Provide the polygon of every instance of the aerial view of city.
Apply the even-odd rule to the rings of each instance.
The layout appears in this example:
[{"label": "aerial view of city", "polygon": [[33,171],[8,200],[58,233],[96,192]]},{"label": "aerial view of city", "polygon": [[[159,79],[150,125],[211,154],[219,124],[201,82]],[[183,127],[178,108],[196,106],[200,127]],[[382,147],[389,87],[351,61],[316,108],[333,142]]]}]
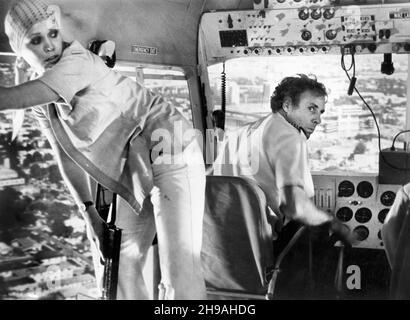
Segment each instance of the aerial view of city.
[{"label": "aerial view of city", "polygon": [[[33,115],[27,110],[24,122],[16,140],[11,141],[12,127],[12,113],[0,113],[0,299],[8,300],[21,299],[97,299],[99,294],[96,288],[89,243],[85,233],[86,227],[76,205],[63,182],[49,144],[41,132]],[[310,56],[306,57],[279,57],[238,59],[226,62],[226,130],[232,130],[245,123],[256,120],[270,112],[269,99],[276,85],[283,77],[300,73],[313,74],[329,88],[328,103],[320,125],[309,140],[311,170],[317,171],[349,171],[378,173],[378,136],[375,123],[369,111],[355,92],[351,96],[346,93],[349,83],[340,65],[340,56]],[[357,88],[372,109],[380,127],[382,148],[390,147],[394,136],[400,131],[405,129],[406,90],[408,55],[393,55],[395,73],[389,76],[380,73],[380,63],[384,57],[376,55],[364,55],[356,57]],[[147,86],[163,95],[183,112],[187,119],[192,120],[187,82],[179,80],[145,80]],[[220,109],[222,63],[208,68],[215,106]],[[14,84],[13,56],[2,56],[0,60],[0,84],[5,86]],[[404,135],[396,141],[396,147],[403,148]]]},{"label": "aerial view of city", "polygon": [[[54,300],[81,299],[94,299],[98,297],[89,245],[85,232],[85,225],[73,200],[63,182],[49,144],[39,129],[31,113],[27,110],[24,123],[17,139],[11,141],[11,114],[0,114],[0,299],[50,299]],[[6,86],[14,83],[13,64],[13,57],[3,57],[0,66],[0,84]]]},{"label": "aerial view of city", "polygon": [[[309,140],[310,160],[311,169],[315,171],[323,170],[335,172],[346,171],[378,173],[378,136],[376,126],[371,113],[356,93],[348,95],[349,80],[341,67],[341,57],[337,55],[314,55],[310,56],[263,57],[241,58],[229,61],[225,63],[226,83],[226,130],[232,130],[245,123],[254,121],[270,112],[270,96],[281,79],[300,73],[313,75],[326,86],[329,92],[328,101],[321,123]],[[392,55],[395,71],[391,76],[380,72],[383,55],[359,55],[355,57],[357,82],[356,87],[374,113],[381,131],[381,149],[390,147],[395,135],[405,129],[406,90],[408,55]],[[221,75],[223,63],[209,67],[209,72],[216,108],[220,108],[221,92]],[[404,134],[396,140],[396,147],[403,148]],[[346,57],[346,64],[350,65],[349,57]]]}]

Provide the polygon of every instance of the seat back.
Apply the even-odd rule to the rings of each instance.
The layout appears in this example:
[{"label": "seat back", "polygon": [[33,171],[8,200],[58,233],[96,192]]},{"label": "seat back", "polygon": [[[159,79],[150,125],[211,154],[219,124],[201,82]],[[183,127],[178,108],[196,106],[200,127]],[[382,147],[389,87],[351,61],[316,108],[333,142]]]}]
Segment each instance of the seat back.
[{"label": "seat back", "polygon": [[264,193],[254,181],[245,178],[224,176],[207,176],[205,213],[204,218],[202,254],[201,255],[206,283],[208,290],[226,290],[237,293],[248,293],[260,295],[266,294],[270,274],[274,264],[272,228],[268,218],[269,210]]}]

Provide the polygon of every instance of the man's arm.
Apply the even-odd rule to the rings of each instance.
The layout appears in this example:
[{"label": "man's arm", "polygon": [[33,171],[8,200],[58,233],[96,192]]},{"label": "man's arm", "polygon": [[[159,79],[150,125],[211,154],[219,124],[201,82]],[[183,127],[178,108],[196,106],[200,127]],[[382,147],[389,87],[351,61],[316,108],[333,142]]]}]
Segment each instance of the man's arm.
[{"label": "man's arm", "polygon": [[281,196],[282,202],[280,206],[281,211],[289,218],[300,222],[309,226],[318,226],[326,224],[331,232],[336,235],[338,239],[342,241],[346,245],[350,245],[356,241],[356,235],[352,233],[338,220],[330,213],[318,209],[302,188],[297,186],[286,186],[281,191]]},{"label": "man's arm", "polygon": [[280,190],[280,197],[282,200],[280,206],[280,210],[290,219],[298,221],[306,225],[312,226],[316,226],[332,221],[334,217],[331,214],[318,209],[302,188],[298,186],[286,186]]},{"label": "man's arm", "polygon": [[57,101],[59,99],[59,95],[46,85],[42,82],[38,80],[32,80],[24,83],[13,87],[0,87],[0,111],[25,109],[33,106],[42,105]]}]

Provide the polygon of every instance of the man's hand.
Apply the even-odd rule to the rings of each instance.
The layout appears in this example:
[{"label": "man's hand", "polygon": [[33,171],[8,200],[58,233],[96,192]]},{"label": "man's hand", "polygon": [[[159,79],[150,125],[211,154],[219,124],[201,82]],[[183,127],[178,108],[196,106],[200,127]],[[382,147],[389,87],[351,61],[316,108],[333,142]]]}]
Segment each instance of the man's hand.
[{"label": "man's hand", "polygon": [[335,240],[340,240],[345,246],[350,247],[353,243],[357,241],[357,239],[354,233],[350,232],[349,228],[343,224],[335,218],[330,222],[328,223],[330,232],[332,233],[331,237]]}]

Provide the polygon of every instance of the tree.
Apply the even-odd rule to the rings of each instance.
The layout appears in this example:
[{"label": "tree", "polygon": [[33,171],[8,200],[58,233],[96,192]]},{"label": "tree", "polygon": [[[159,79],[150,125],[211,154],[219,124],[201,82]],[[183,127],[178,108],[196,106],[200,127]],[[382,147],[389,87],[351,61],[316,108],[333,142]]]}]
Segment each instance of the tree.
[{"label": "tree", "polygon": [[359,154],[363,154],[365,153],[367,149],[366,146],[363,142],[359,141],[356,145],[353,151],[348,158],[349,160],[353,160],[354,159],[354,155]]},{"label": "tree", "polygon": [[41,153],[37,151],[33,153],[33,161],[35,162],[39,162],[43,161],[43,157]]},{"label": "tree", "polygon": [[27,153],[25,159],[23,161],[23,167],[27,167],[30,166],[30,165],[33,161],[33,156],[31,154]]},{"label": "tree", "polygon": [[353,153],[354,154],[364,154],[366,150],[367,149],[365,144],[363,142],[359,141],[356,145],[354,150]]},{"label": "tree", "polygon": [[67,226],[65,225],[63,220],[55,220],[51,223],[50,227],[54,235],[55,234],[57,236],[66,237],[70,237],[73,233],[73,229],[71,226]]},{"label": "tree", "polygon": [[16,227],[20,227],[29,224],[33,222],[33,217],[25,214],[26,209],[31,203],[31,199],[27,197],[22,197],[22,194],[14,189],[9,187],[4,188],[6,189],[0,191],[0,226],[1,230],[4,230]]},{"label": "tree", "polygon": [[46,153],[43,158],[44,161],[49,161],[53,160],[53,155],[49,153]]},{"label": "tree", "polygon": [[48,167],[49,181],[52,183],[57,183],[61,181],[62,181],[62,177],[58,166],[56,165],[50,165],[49,169]]},{"label": "tree", "polygon": [[42,136],[42,132],[40,130],[36,129],[34,130],[32,130],[29,135],[30,138],[35,138],[40,137]]},{"label": "tree", "polygon": [[44,178],[44,171],[40,166],[39,164],[35,163],[30,167],[30,175],[35,179],[40,179]]}]

